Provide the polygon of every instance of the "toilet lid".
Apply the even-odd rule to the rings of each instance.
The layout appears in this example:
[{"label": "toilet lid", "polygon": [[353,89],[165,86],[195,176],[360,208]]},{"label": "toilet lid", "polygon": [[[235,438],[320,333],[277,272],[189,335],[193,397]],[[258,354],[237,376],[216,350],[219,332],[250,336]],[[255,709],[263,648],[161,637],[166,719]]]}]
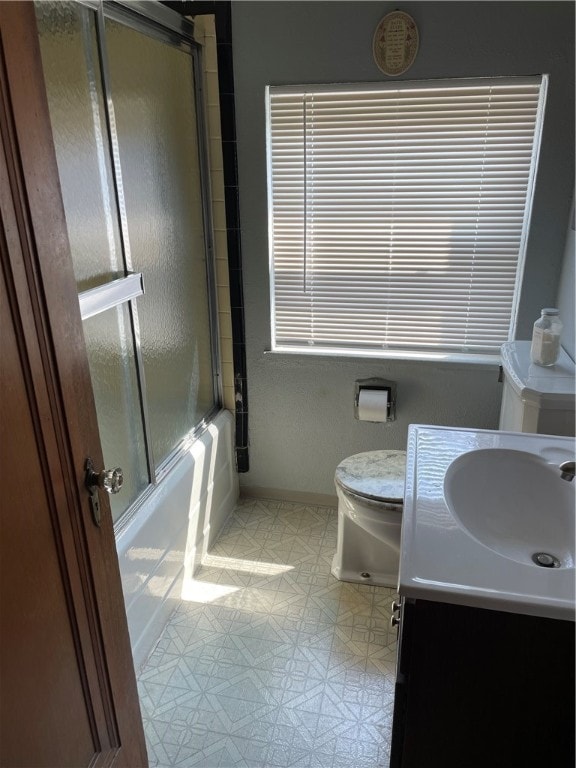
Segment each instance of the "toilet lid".
[{"label": "toilet lid", "polygon": [[397,503],[403,503],[406,460],[406,452],[398,450],[382,450],[360,453],[347,458],[338,465],[335,476],[336,482],[345,489],[357,495],[380,501],[387,501]]}]

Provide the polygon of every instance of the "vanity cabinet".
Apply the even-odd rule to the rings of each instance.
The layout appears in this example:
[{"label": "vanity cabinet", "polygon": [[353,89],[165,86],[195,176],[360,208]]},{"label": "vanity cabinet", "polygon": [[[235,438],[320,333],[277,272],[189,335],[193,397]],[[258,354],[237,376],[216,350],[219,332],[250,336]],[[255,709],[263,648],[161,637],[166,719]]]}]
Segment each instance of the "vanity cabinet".
[{"label": "vanity cabinet", "polygon": [[574,700],[575,625],[571,622],[404,597],[400,610],[398,659],[390,768],[540,768],[544,765],[571,768],[575,765],[574,734],[575,709]]}]

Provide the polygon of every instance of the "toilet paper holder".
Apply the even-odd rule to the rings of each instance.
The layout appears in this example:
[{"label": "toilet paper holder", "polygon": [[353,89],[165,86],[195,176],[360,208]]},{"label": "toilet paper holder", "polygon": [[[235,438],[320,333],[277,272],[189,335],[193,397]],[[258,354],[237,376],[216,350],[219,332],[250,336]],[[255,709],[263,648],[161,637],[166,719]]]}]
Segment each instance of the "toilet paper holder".
[{"label": "toilet paper holder", "polygon": [[376,377],[359,380],[355,381],[354,409],[354,417],[359,421],[359,404],[360,392],[364,389],[380,391],[385,390],[388,392],[386,422],[390,422],[396,420],[396,392],[397,386],[396,382],[391,381]]}]

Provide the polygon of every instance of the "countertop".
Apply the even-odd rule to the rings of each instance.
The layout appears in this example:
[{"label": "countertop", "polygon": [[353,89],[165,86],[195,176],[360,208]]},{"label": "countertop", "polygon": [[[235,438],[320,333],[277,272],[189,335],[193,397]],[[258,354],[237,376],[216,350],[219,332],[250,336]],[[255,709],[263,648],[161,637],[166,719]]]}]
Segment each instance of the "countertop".
[{"label": "countertop", "polygon": [[574,567],[544,569],[531,564],[515,562],[497,553],[474,538],[451,512],[444,496],[444,478],[451,463],[464,453],[481,449],[502,448],[534,453],[554,465],[574,458],[575,438],[494,431],[413,425],[409,428],[399,583],[399,592],[402,597],[423,599],[574,621],[575,573]]}]

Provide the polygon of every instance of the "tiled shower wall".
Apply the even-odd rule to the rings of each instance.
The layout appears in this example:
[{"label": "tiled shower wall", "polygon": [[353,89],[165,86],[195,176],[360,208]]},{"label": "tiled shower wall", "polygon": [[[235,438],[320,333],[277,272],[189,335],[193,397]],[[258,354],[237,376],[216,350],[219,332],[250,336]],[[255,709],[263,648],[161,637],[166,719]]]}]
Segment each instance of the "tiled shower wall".
[{"label": "tiled shower wall", "polygon": [[205,82],[208,106],[208,122],[210,141],[211,178],[213,187],[215,241],[223,375],[224,405],[235,414],[235,444],[236,464],[238,472],[247,472],[249,468],[248,447],[248,404],[245,344],[244,310],[238,181],[236,149],[235,105],[230,1],[168,2],[164,4],[180,13],[194,19],[197,40],[204,45],[205,69]]},{"label": "tiled shower wall", "polygon": [[234,413],[235,406],[233,344],[228,257],[224,170],[218,76],[217,46],[214,15],[201,15],[194,18],[195,39],[203,46],[204,84],[207,113],[207,124],[213,225],[220,350],[221,354],[223,406]]}]

